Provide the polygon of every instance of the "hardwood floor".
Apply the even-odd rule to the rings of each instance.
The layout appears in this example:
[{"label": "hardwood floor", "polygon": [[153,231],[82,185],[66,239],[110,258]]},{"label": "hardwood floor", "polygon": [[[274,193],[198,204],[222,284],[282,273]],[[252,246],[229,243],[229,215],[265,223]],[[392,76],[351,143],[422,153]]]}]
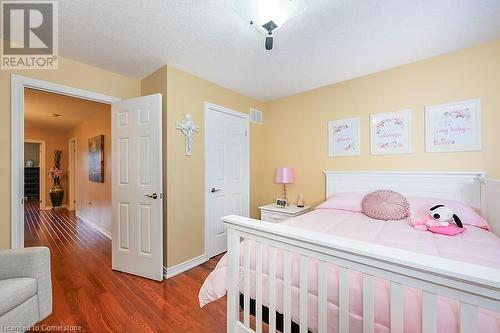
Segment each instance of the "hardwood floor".
[{"label": "hardwood floor", "polygon": [[[25,206],[25,246],[48,246],[51,250],[51,257],[53,292],[53,314],[39,324],[33,331],[46,331],[53,325],[52,331],[99,332],[226,332],[226,299],[211,303],[200,310],[198,303],[198,292],[201,284],[221,257],[216,257],[205,264],[163,282],[158,282],[111,270],[111,241],[84,222],[77,219],[74,213],[66,210],[54,211],[40,211],[35,202],[27,202]],[[76,330],[70,326],[79,326]]]}]

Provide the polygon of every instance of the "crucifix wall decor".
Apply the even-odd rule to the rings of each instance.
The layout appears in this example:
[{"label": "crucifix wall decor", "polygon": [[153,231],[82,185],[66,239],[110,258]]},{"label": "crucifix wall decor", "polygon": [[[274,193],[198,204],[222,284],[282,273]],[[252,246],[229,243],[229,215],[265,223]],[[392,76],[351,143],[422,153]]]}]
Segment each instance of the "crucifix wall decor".
[{"label": "crucifix wall decor", "polygon": [[192,154],[192,135],[200,131],[200,127],[199,126],[194,124],[191,114],[186,114],[183,120],[177,123],[177,124],[176,128],[180,130],[185,136],[185,155],[187,156],[191,156]]}]

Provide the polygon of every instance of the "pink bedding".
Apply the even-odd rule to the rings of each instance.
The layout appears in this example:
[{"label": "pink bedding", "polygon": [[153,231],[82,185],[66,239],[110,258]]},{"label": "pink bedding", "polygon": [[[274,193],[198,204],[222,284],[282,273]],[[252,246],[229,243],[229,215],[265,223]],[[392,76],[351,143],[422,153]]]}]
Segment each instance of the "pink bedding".
[{"label": "pink bedding", "polygon": [[[312,212],[287,221],[287,225],[342,237],[346,237],[411,251],[453,259],[496,268],[500,268],[500,239],[490,232],[477,227],[469,226],[463,234],[451,237],[413,229],[405,220],[386,222],[372,219],[361,213],[332,209],[318,209]],[[226,292],[226,257],[225,255],[207,278],[199,293],[200,307],[224,296]],[[421,332],[421,292],[407,287],[404,290],[404,333]],[[387,281],[375,278],[375,332],[389,332],[389,303],[390,291]],[[351,332],[362,332],[362,274],[350,271],[350,322]],[[438,298],[438,331],[444,333],[459,332],[459,308],[457,302],[446,299]],[[328,332],[336,332],[338,325],[338,280],[336,267],[332,266],[329,270],[328,285]],[[309,264],[308,309],[309,307],[308,326],[312,332],[317,332],[317,264],[312,259]],[[500,315],[480,308],[478,320],[478,332],[490,333],[500,333]],[[294,257],[292,265],[292,321],[299,323],[299,276],[298,257]],[[277,275],[277,311],[282,313],[283,307],[283,269],[281,252],[278,252]],[[268,306],[267,252],[264,246],[263,270],[263,304]],[[254,266],[256,262],[252,258],[251,286],[255,286]],[[250,297],[255,299],[255,291],[251,287]]]}]

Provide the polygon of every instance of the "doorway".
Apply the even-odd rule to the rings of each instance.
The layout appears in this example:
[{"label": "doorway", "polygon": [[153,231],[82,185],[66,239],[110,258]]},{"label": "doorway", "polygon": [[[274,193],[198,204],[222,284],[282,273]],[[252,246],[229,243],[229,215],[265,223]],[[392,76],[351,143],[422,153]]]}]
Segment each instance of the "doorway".
[{"label": "doorway", "polygon": [[[111,105],[109,122],[110,130],[105,146],[109,149],[108,165],[109,173],[107,177],[111,187],[110,229],[113,235],[111,241],[112,269],[157,280],[163,280],[163,223],[162,199],[162,147],[161,94],[145,96],[124,100],[100,94],[17,75],[11,75],[11,114],[12,130],[11,134],[12,156],[11,181],[12,186],[11,207],[11,248],[24,248],[25,222],[25,209],[33,209],[32,205],[24,206],[24,172],[25,100],[25,90],[31,90],[94,103]],[[81,189],[77,180],[83,179],[98,182],[102,179],[103,166],[103,134],[76,140],[77,152],[88,152],[88,157],[84,164],[75,161],[74,170],[80,172],[80,167],[88,167],[88,172],[74,177],[73,189]],[[50,223],[44,227],[50,237],[57,236],[58,228],[50,229]],[[93,224],[78,216],[70,216],[71,222]],[[70,139],[59,140],[68,152]],[[73,194],[77,201],[81,199],[80,194]],[[92,202],[86,202],[87,208],[92,207]],[[59,118],[59,114],[51,114],[55,118]],[[76,208],[82,210],[78,202]],[[59,213],[55,219],[62,218]],[[64,209],[64,214],[71,211]],[[57,207],[65,208],[59,203]],[[54,154],[56,162],[58,154]]]},{"label": "doorway", "polygon": [[[55,226],[60,216],[56,214],[46,214],[40,211],[57,210],[64,216],[74,220],[76,224],[87,223],[108,237],[111,235],[111,137],[111,105],[29,88],[24,88],[24,159],[25,163],[24,174],[24,221],[25,229],[31,226],[27,223],[43,216],[49,227]],[[102,162],[98,164],[100,179],[89,179],[91,153],[89,149],[80,149],[80,155],[76,154],[76,142],[92,142],[96,137],[102,142],[97,152]],[[40,194],[47,198],[46,202],[40,205],[39,200]],[[25,231],[24,241],[35,239]],[[43,143],[46,147],[41,155],[38,143]],[[50,233],[49,236],[62,239],[60,233]],[[76,197],[80,197],[79,210],[75,211],[77,201]],[[77,170],[78,160],[82,166]],[[37,229],[45,224],[36,224]],[[82,193],[77,193],[78,186]]]},{"label": "doorway", "polygon": [[[24,150],[25,128],[24,124],[25,112],[25,89],[30,89],[52,93],[65,96],[69,96],[91,101],[107,104],[111,104],[121,99],[84,90],[56,84],[49,82],[12,74],[11,79],[11,120],[12,124],[11,141],[12,160],[11,177],[11,248],[20,248],[24,247]],[[46,206],[48,201],[46,197]]]},{"label": "doorway", "polygon": [[227,239],[226,228],[221,220],[223,216],[232,214],[244,216],[249,216],[249,115],[206,102],[205,107],[205,219],[205,251],[207,258],[213,257],[227,250]]},{"label": "doorway", "polygon": [[46,143],[42,140],[26,140],[25,138],[24,143],[24,200],[31,199],[38,201],[38,205],[40,209],[44,209],[46,205],[45,184],[45,179],[44,175],[46,174],[45,158],[46,154]]}]

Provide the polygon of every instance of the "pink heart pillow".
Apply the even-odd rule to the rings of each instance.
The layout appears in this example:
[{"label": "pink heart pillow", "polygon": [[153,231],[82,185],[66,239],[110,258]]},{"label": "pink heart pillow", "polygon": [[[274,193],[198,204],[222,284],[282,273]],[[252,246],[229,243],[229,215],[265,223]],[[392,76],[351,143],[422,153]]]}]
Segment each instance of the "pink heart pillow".
[{"label": "pink heart pillow", "polygon": [[361,203],[362,211],[364,214],[372,218],[380,220],[400,220],[409,216],[409,204],[407,199],[397,192],[389,190],[379,190],[365,195]]},{"label": "pink heart pillow", "polygon": [[429,227],[428,230],[434,233],[439,234],[450,236],[458,235],[459,234],[464,232],[466,228],[461,228],[453,224],[451,224],[447,226],[440,226],[442,227],[437,226],[433,227]]}]

